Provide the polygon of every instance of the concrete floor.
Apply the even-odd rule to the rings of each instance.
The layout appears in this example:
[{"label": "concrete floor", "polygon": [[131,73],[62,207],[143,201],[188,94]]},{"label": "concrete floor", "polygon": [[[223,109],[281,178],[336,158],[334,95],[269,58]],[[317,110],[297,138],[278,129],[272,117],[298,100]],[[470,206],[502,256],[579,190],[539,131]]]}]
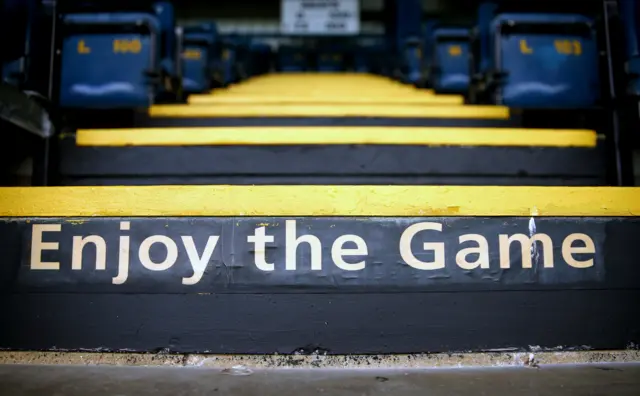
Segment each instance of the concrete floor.
[{"label": "concrete floor", "polygon": [[502,368],[463,368],[407,370],[357,369],[271,369],[254,371],[244,368],[227,369],[159,367],[73,366],[0,365],[0,395],[15,396],[123,396],[200,395],[273,396],[350,395],[434,396],[467,395],[568,396],[597,395],[640,396],[640,363],[544,366],[539,368],[514,367]]}]

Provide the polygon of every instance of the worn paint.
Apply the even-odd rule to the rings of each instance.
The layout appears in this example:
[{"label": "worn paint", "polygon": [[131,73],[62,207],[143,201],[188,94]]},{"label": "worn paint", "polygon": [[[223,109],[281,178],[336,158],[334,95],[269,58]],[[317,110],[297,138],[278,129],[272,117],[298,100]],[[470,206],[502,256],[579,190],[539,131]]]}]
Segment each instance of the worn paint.
[{"label": "worn paint", "polygon": [[87,221],[83,219],[65,219],[65,221],[64,222],[69,224],[76,225],[80,225],[85,223]]},{"label": "worn paint", "polygon": [[575,188],[567,187],[425,186],[114,186],[110,187],[32,187],[0,188],[0,217],[47,217],[128,216],[379,216],[425,216],[444,215],[467,216],[531,216],[534,212],[539,216],[640,216],[640,188],[592,187]]},{"label": "worn paint", "polygon": [[[532,352],[524,351],[504,352],[393,355],[346,355],[340,356],[316,355],[222,355],[154,353],[144,354],[126,353],[102,353],[98,351],[74,352],[31,352],[5,351],[0,353],[0,364],[94,365],[137,366],[163,366],[228,368],[240,365],[255,369],[294,368],[332,368],[336,369],[359,368],[425,368],[450,367],[526,366]],[[640,350],[621,350],[619,351],[567,351],[533,352],[538,368],[548,364],[617,363],[640,362]]]}]

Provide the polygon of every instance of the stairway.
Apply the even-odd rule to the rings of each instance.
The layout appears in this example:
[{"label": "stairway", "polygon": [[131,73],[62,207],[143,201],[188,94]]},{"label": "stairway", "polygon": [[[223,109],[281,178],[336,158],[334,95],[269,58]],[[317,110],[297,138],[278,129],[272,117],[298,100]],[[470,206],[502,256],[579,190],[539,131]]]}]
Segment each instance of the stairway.
[{"label": "stairway", "polygon": [[518,112],[504,107],[465,105],[461,97],[437,95],[374,76],[341,74],[281,74],[255,78],[212,94],[192,96],[189,104],[154,106],[129,128],[69,129],[60,139],[62,187],[0,189],[0,248],[8,265],[0,266],[0,306],[11,325],[0,326],[0,347],[13,349],[247,354],[294,353],[364,354],[466,351],[584,349],[624,349],[639,339],[640,321],[632,302],[640,299],[640,272],[633,249],[640,231],[640,189],[607,187],[603,141],[597,129],[535,128]]},{"label": "stairway", "polygon": [[126,129],[81,129],[64,134],[61,144],[61,170],[64,184],[77,185],[230,184],[253,185],[275,184],[510,185],[559,185],[594,186],[607,184],[605,148],[597,130],[582,128],[568,129],[528,127],[519,115],[504,107],[464,105],[461,95],[437,95],[378,76],[341,74],[278,74],[259,77],[211,94],[190,96],[189,104],[152,106],[148,113],[137,117],[136,125]]}]

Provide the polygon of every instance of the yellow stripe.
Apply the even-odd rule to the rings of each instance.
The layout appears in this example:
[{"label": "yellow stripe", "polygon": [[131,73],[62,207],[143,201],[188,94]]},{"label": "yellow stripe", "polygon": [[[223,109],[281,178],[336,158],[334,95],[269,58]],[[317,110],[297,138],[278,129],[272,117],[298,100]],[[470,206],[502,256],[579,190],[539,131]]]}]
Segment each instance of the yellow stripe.
[{"label": "yellow stripe", "polygon": [[393,87],[376,88],[359,86],[339,86],[333,87],[324,85],[316,87],[306,84],[304,88],[289,88],[280,84],[275,84],[272,86],[255,86],[233,87],[215,90],[209,94],[213,96],[230,95],[265,96],[314,96],[323,95],[329,97],[336,97],[346,95],[352,97],[357,96],[400,96],[404,97],[413,96],[439,96],[430,91],[419,91],[413,88]]},{"label": "yellow stripe", "polygon": [[268,104],[295,105],[293,104],[336,104],[340,105],[345,104],[406,104],[410,105],[419,104],[460,105],[464,103],[464,99],[462,96],[450,95],[430,95],[410,96],[406,97],[402,96],[360,96],[356,97],[350,96],[335,96],[330,97],[321,95],[309,96],[300,95],[264,96],[255,96],[243,95],[241,96],[212,94],[214,95],[191,95],[188,99],[189,104],[196,105],[200,105],[204,104],[209,105],[215,104],[220,105],[247,104],[253,105]]},{"label": "yellow stripe", "polygon": [[342,105],[338,106],[322,105],[298,105],[292,106],[270,105],[251,105],[243,106],[229,105],[207,106],[179,105],[158,105],[150,107],[149,114],[153,117],[379,117],[402,118],[445,118],[468,119],[509,119],[509,108],[497,106],[449,106],[417,105]]},{"label": "yellow stripe", "polygon": [[331,85],[324,83],[316,85],[300,82],[300,87],[294,87],[288,86],[290,83],[279,82],[274,84],[264,85],[246,85],[232,86],[225,89],[212,91],[212,95],[250,94],[259,95],[290,95],[294,94],[301,95],[316,95],[321,94],[335,96],[342,94],[353,96],[358,94],[362,95],[381,94],[388,94],[408,96],[436,96],[433,91],[427,90],[421,90],[411,87],[394,86],[390,87],[373,87],[369,85]]},{"label": "yellow stripe", "polygon": [[173,128],[112,129],[78,130],[75,143],[80,146],[182,146],[205,145],[307,145],[330,144],[367,144],[412,145],[501,146],[588,147],[595,147],[597,142],[596,131],[586,130],[518,129],[498,128],[414,127],[190,127]]},{"label": "yellow stripe", "polygon": [[457,187],[445,186],[139,186],[135,187],[62,187],[0,188],[0,217],[136,216],[410,216],[415,217],[432,216],[640,216],[640,188],[498,187],[474,186]]}]

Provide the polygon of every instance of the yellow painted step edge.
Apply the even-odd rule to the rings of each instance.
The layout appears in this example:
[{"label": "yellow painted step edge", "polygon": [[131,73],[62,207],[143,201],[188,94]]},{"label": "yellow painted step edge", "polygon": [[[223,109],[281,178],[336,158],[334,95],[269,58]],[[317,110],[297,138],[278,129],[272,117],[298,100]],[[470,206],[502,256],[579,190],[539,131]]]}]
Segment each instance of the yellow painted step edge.
[{"label": "yellow painted step edge", "polygon": [[508,107],[494,106],[471,106],[409,105],[280,105],[248,105],[244,106],[228,105],[197,106],[191,105],[154,105],[149,110],[149,116],[154,117],[173,117],[177,118],[200,117],[346,117],[378,117],[401,118],[437,118],[460,119],[508,119],[510,114]]},{"label": "yellow painted step edge", "polygon": [[321,145],[344,144],[394,145],[463,146],[509,146],[532,147],[595,147],[597,143],[597,133],[591,130],[567,130],[500,128],[421,127],[332,127],[184,127],[160,128],[78,130],[76,136],[76,145],[81,146],[182,146],[225,145]]},{"label": "yellow painted step edge", "polygon": [[640,216],[640,188],[586,187],[431,186],[118,186],[112,187],[18,187],[0,188],[0,217],[46,217],[141,216],[338,216],[408,216],[412,217],[433,216],[581,216],[589,217],[614,216]]},{"label": "yellow painted step edge", "polygon": [[325,105],[330,104],[339,105],[346,104],[350,105],[375,104],[403,104],[408,105],[423,104],[427,105],[431,104],[438,105],[460,105],[464,104],[464,97],[453,95],[434,96],[402,97],[387,96],[377,97],[354,97],[344,96],[340,97],[318,96],[253,96],[245,95],[241,96],[227,95],[191,95],[188,100],[189,104],[194,105],[212,105],[216,104],[220,105],[243,104],[255,105],[268,104],[281,104],[285,105],[306,104],[310,104]]}]

